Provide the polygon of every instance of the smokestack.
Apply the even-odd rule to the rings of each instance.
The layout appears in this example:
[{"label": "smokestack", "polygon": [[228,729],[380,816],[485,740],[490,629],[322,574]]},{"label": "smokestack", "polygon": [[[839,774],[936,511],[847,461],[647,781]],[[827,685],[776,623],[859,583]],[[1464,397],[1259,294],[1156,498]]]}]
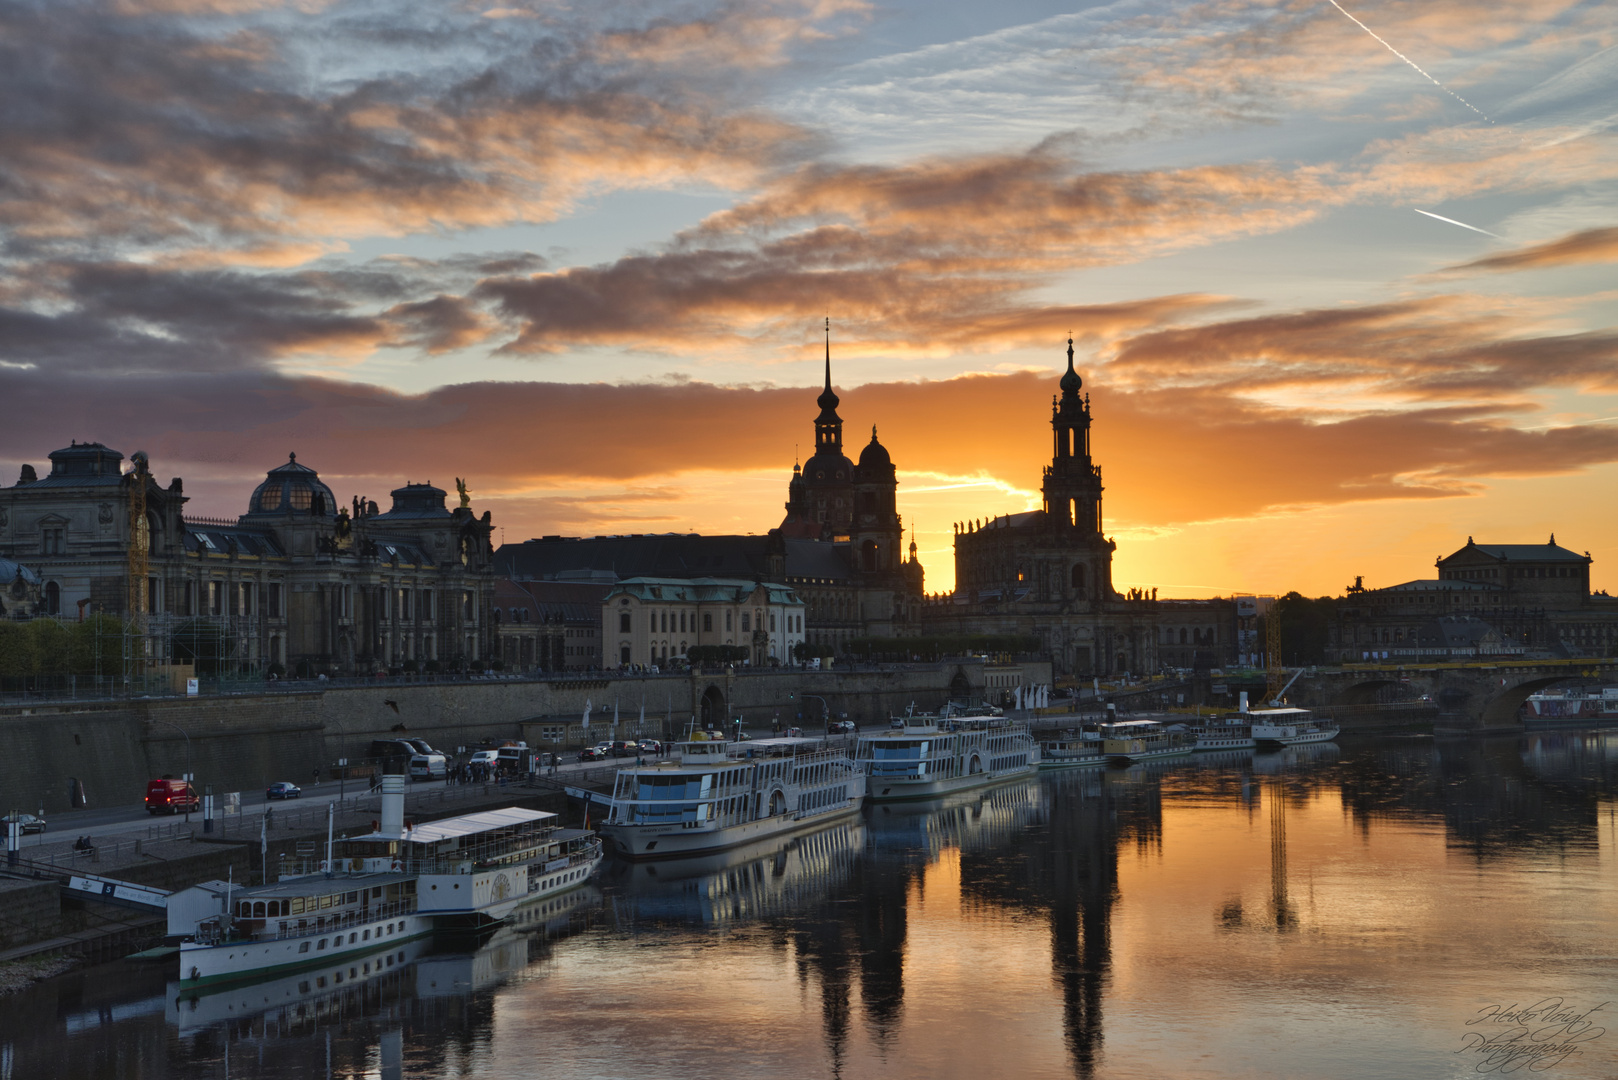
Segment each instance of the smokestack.
[{"label": "smokestack", "polygon": [[1239,712],[1246,713],[1249,711],[1249,699],[1247,690],[1239,692]]},{"label": "smokestack", "polygon": [[384,836],[398,840],[403,837],[405,779],[402,775],[386,774],[382,778],[381,815],[380,833]]}]

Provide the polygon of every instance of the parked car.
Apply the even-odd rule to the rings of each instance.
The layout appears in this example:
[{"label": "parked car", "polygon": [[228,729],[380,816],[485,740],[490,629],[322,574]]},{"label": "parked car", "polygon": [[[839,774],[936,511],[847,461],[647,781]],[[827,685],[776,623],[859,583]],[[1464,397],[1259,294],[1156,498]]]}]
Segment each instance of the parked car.
[{"label": "parked car", "polygon": [[607,753],[599,747],[592,746],[584,748],[579,754],[579,761],[584,762],[607,759]]},{"label": "parked car", "polygon": [[194,786],[187,781],[166,777],[149,781],[145,801],[149,813],[153,815],[161,813],[176,814],[199,810],[201,801]]},{"label": "parked car", "polygon": [[659,754],[663,752],[663,745],[660,741],[653,739],[641,739],[638,745],[641,752],[645,754]]},{"label": "parked car", "polygon": [[833,721],[830,725],[830,731],[834,733],[844,732],[842,733],[854,732],[858,729],[855,722],[851,720],[841,720],[839,721]]},{"label": "parked car", "polygon": [[44,818],[31,814],[14,812],[4,816],[0,821],[8,826],[14,822],[18,823],[21,834],[46,832],[47,823]]},{"label": "parked car", "polygon": [[613,741],[607,748],[608,755],[614,757],[631,757],[636,756],[638,749],[638,744],[632,741]]},{"label": "parked car", "polygon": [[265,795],[267,800],[274,799],[289,799],[301,797],[301,789],[296,785],[290,782],[282,781],[270,785],[266,790]]}]

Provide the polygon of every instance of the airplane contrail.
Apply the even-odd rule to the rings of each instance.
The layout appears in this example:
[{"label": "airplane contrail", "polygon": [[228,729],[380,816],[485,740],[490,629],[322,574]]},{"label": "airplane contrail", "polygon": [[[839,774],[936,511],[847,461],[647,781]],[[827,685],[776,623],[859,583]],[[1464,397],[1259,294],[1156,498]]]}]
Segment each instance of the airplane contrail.
[{"label": "airplane contrail", "polygon": [[1498,235],[1480,228],[1417,208],[1413,208],[1418,213],[1434,219],[1497,238],[1502,238]]},{"label": "airplane contrail", "polygon": [[1459,95],[1444,85],[1378,35],[1334,0],[1328,0],[1333,6],[1396,56],[1424,77],[1491,124],[1493,120]]}]

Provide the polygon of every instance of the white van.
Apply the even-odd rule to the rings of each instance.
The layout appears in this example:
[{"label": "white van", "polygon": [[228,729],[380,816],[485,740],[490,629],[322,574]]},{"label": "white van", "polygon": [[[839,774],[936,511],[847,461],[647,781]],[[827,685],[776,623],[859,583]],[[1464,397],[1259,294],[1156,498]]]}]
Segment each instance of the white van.
[{"label": "white van", "polygon": [[469,764],[474,765],[483,764],[492,770],[498,765],[498,750],[489,749],[474,752],[469,759]]},{"label": "white van", "polygon": [[447,774],[447,763],[443,755],[435,754],[417,754],[410,759],[408,766],[408,774],[413,779],[435,780],[444,778]]}]

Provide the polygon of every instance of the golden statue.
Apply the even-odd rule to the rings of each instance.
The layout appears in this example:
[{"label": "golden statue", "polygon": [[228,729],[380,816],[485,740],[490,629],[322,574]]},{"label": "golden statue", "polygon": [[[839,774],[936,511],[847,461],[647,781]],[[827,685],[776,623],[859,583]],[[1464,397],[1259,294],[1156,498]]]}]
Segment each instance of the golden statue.
[{"label": "golden statue", "polygon": [[456,487],[459,494],[461,508],[470,508],[470,493],[467,487],[465,480],[461,478],[456,478]]}]

